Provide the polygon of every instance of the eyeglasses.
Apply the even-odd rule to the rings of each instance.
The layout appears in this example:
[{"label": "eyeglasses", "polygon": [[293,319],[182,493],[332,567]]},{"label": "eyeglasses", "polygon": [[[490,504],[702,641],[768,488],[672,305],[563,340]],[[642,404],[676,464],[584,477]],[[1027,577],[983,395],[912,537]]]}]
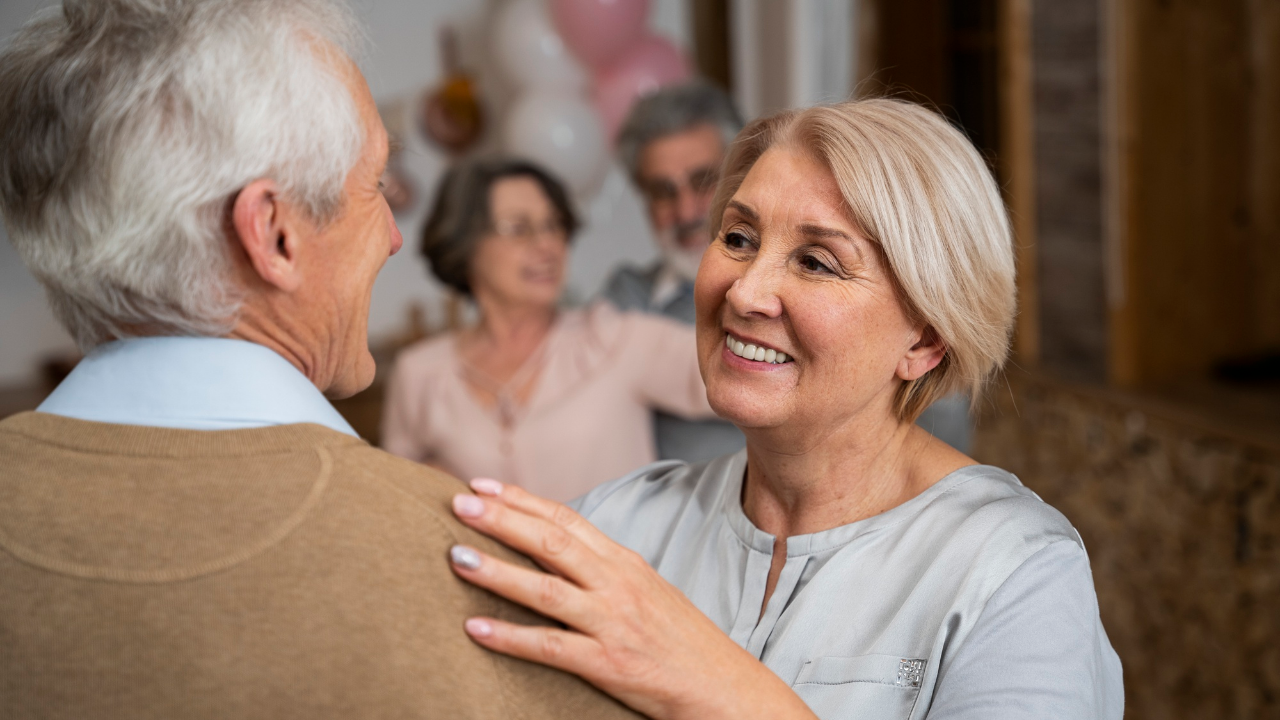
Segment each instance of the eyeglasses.
[{"label": "eyeglasses", "polygon": [[673,203],[677,201],[682,191],[686,189],[699,197],[715,192],[719,177],[718,167],[701,167],[693,170],[681,179],[662,178],[640,179],[640,188],[650,203],[659,204]]},{"label": "eyeglasses", "polygon": [[549,220],[545,222],[536,224],[524,219],[511,221],[497,220],[492,223],[491,230],[497,236],[528,242],[536,240],[539,235],[547,235],[560,239],[565,239],[566,229],[563,223],[557,219]]}]

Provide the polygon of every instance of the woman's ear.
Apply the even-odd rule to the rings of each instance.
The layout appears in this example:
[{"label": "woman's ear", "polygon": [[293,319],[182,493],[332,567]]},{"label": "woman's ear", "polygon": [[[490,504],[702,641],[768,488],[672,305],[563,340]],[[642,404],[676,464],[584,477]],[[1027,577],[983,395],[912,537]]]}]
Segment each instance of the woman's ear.
[{"label": "woman's ear", "polygon": [[260,179],[249,184],[238,193],[232,206],[232,224],[237,241],[244,251],[255,273],[267,284],[286,292],[294,290],[301,285],[301,276],[297,262],[298,228],[281,197],[279,189],[272,180]]},{"label": "woman's ear", "polygon": [[925,326],[918,331],[917,340],[900,360],[897,369],[897,375],[903,380],[909,382],[920,378],[937,366],[942,360],[947,350],[946,345],[931,326]]}]

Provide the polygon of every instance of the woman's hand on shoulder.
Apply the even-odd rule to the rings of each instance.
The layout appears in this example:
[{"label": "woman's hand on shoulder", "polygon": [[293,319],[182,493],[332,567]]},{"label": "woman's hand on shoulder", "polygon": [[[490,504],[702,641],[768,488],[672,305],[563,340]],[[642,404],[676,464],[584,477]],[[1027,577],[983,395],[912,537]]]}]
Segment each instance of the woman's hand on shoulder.
[{"label": "woman's hand on shoulder", "polygon": [[617,544],[568,507],[488,479],[471,481],[476,495],[457,495],[453,509],[462,522],[530,556],[548,573],[518,567],[459,545],[451,553],[452,564],[459,577],[567,625],[568,629],[523,626],[486,618],[468,618],[465,627],[470,637],[486,648],[576,674],[638,711],[657,719],[772,717],[815,717],[789,687],[724,633],[637,554]]}]

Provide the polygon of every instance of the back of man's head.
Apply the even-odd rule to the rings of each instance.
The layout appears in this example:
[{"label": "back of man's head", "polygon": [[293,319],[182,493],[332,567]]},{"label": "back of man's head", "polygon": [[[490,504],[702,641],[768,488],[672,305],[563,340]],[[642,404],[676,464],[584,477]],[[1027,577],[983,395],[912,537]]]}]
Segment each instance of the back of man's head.
[{"label": "back of man's head", "polygon": [[360,34],[345,5],[335,0],[64,0],[63,6],[31,20],[0,57],[0,209],[15,248],[46,289],[55,312],[84,350],[109,340],[143,334],[222,335],[232,328],[242,297],[233,275],[232,244],[228,242],[229,209],[241,187],[267,176],[318,222],[334,217],[342,207],[344,179],[358,160],[365,135],[357,107],[334,62],[339,54],[354,55]]}]

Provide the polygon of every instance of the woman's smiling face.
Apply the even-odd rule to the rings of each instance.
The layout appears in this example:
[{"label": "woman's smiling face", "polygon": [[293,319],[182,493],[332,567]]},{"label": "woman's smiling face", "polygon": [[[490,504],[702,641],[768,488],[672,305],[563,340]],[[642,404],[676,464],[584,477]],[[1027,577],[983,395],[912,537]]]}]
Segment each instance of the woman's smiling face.
[{"label": "woman's smiling face", "polygon": [[558,217],[556,207],[536,180],[527,176],[512,176],[497,180],[490,189],[490,214],[492,230],[478,242],[471,264],[471,285],[474,292],[507,305],[551,308],[555,306],[563,288],[568,249],[568,240],[562,219]]},{"label": "woman's smiling face", "polygon": [[902,380],[923,374],[917,357],[923,328],[908,319],[877,245],[864,237],[849,217],[835,179],[825,165],[806,154],[783,145],[770,148],[758,159],[725,209],[719,234],[702,259],[696,285],[698,344],[700,362],[711,406],[721,415],[744,429],[783,428],[805,444],[817,442],[860,419],[897,422],[892,409],[893,394]]}]

